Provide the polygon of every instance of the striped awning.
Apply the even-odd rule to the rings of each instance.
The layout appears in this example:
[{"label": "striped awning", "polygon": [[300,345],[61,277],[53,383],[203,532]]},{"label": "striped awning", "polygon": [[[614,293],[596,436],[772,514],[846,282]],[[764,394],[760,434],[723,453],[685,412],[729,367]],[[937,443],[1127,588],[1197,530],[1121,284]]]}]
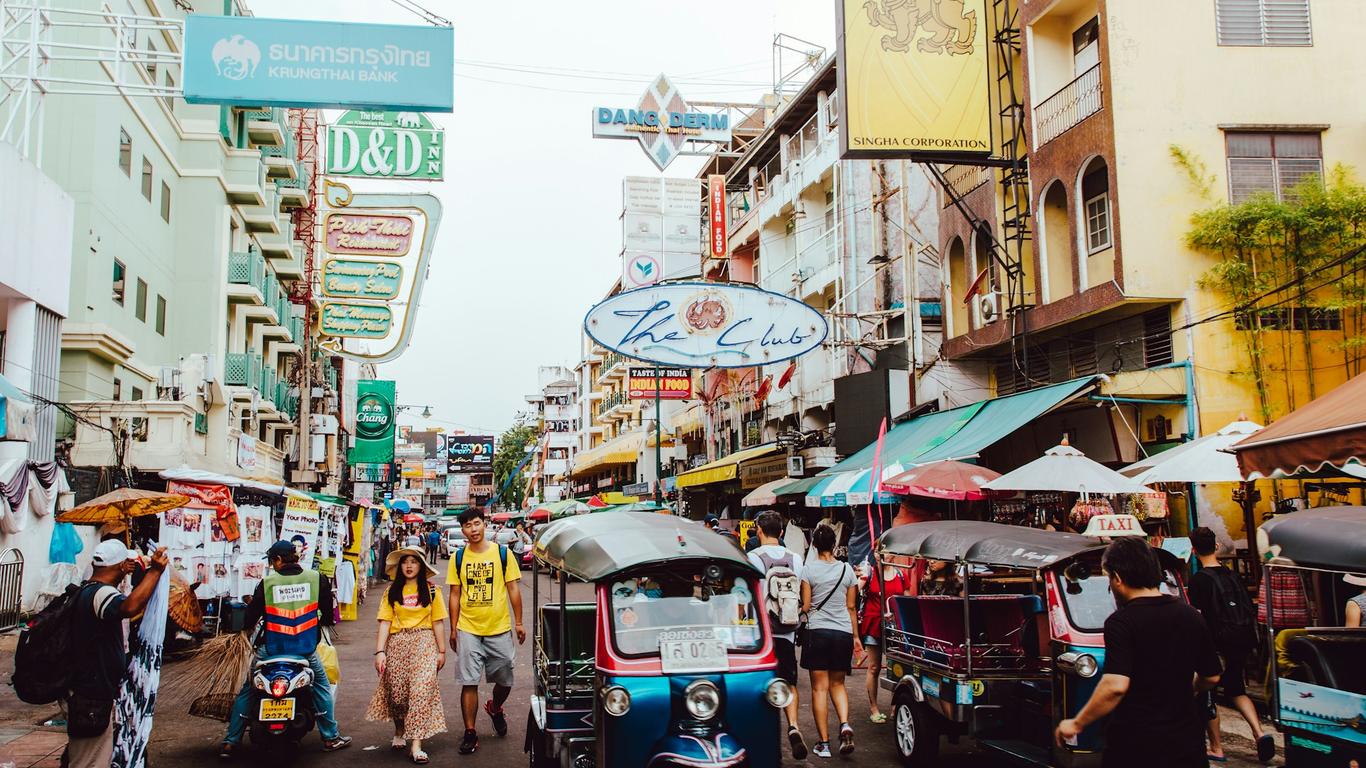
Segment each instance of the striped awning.
[{"label": "striped awning", "polygon": [[733,479],[738,476],[739,466],[743,462],[768,456],[781,450],[776,444],[769,444],[735,452],[727,456],[677,476],[676,484],[678,488],[685,488],[720,482]]},{"label": "striped awning", "polygon": [[[809,507],[832,507],[862,505],[874,502],[871,486],[871,469],[861,469],[822,477],[821,481],[809,490],[805,498],[805,505]],[[877,496],[876,503],[897,503],[898,497],[889,493],[881,492]],[[897,473],[889,466],[884,473],[885,478]]]},{"label": "striped awning", "polygon": [[644,444],[645,436],[643,432],[634,432],[617,437],[601,445],[578,454],[570,475],[576,478],[609,466],[636,463]]}]

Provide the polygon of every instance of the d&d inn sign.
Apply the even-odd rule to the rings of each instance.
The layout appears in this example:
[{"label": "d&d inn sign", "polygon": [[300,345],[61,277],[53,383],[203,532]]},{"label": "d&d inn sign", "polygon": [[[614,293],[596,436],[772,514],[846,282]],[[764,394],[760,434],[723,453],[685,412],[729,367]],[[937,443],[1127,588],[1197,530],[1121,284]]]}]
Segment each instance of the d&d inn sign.
[{"label": "d&d inn sign", "polygon": [[820,346],[829,332],[826,320],[819,311],[794,298],[745,285],[687,282],[660,284],[614,295],[590,309],[584,320],[585,333],[602,346],[637,360],[672,366],[738,368],[778,362],[800,356]]},{"label": "d&d inn sign", "polygon": [[328,125],[326,175],[378,178],[395,178],[419,180],[442,180],[444,170],[444,132],[436,128],[426,116],[415,112],[389,112],[352,110],[347,112],[334,124]]}]

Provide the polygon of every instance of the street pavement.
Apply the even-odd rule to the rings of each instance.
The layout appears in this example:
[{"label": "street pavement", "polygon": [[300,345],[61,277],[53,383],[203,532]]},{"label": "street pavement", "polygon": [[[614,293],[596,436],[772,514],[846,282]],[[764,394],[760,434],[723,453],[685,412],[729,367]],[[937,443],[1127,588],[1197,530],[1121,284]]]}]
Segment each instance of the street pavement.
[{"label": "street pavement", "polygon": [[[316,731],[308,736],[292,763],[302,768],[345,765],[349,768],[409,764],[404,756],[390,752],[391,724],[367,722],[363,717],[377,680],[373,660],[377,610],[387,582],[371,587],[359,621],[342,623],[337,641],[342,677],[337,692],[337,714],[343,733],[354,738],[353,746],[339,753],[322,753]],[[529,644],[519,647],[516,685],[507,706],[511,730],[507,738],[497,738],[486,715],[479,715],[480,749],[474,756],[462,757],[455,752],[460,735],[459,688],[453,679],[453,657],[441,675],[442,696],[450,731],[427,741],[425,747],[435,765],[475,764],[500,767],[526,765],[522,747],[527,707],[532,686]],[[10,688],[0,688],[0,766],[10,756],[18,768],[55,766],[65,739],[61,727],[44,727],[40,724],[58,713],[56,707],[31,707],[18,702]],[[225,725],[161,706],[156,713],[149,756],[149,766],[201,766],[220,762],[216,755]],[[808,757],[804,764],[786,758],[784,766],[841,763],[886,766],[897,765],[891,724],[870,724],[862,670],[850,676],[851,721],[856,731],[857,750],[848,760]],[[1252,768],[1257,765],[1244,722],[1226,710],[1222,711],[1229,760],[1227,767]],[[965,742],[958,747],[944,743],[938,764],[947,768],[996,768],[1007,764],[969,747]],[[813,745],[815,728],[810,713],[808,680],[800,681],[803,713],[802,730]],[[234,762],[244,766],[263,765],[262,761],[247,748]],[[528,574],[522,591],[528,628],[531,620],[531,592]],[[571,586],[571,599],[589,596],[587,584]],[[891,711],[886,692],[881,693],[884,711]],[[12,659],[12,642],[0,644]],[[548,582],[542,579],[542,595],[547,595]],[[438,565],[443,577],[447,560]]]}]

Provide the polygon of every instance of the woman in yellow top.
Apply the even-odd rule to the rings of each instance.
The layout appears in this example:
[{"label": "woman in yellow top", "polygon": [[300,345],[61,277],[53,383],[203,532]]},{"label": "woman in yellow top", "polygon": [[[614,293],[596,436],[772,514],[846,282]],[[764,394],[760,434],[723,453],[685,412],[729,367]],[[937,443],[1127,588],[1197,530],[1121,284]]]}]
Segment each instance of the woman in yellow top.
[{"label": "woman in yellow top", "polygon": [[440,693],[438,674],[446,660],[446,633],[447,606],[439,588],[431,583],[436,573],[422,552],[414,548],[401,548],[390,553],[386,560],[386,572],[392,582],[378,613],[379,623],[374,665],[381,679],[366,713],[367,721],[393,721],[396,733],[390,746],[396,751],[407,749],[414,764],[425,765],[430,761],[422,748],[422,741],[447,730]]}]

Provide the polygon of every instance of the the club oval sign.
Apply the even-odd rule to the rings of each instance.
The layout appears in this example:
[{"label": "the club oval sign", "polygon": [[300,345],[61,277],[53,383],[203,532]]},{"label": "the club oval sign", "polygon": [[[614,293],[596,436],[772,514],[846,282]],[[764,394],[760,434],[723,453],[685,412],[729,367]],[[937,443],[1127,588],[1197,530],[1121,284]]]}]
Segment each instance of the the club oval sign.
[{"label": "the club oval sign", "polygon": [[634,359],[671,366],[740,368],[778,362],[800,356],[818,347],[827,337],[828,326],[822,313],[797,299],[754,287],[732,284],[691,282],[659,284],[614,295],[590,309],[584,320],[585,331],[596,343]]}]

